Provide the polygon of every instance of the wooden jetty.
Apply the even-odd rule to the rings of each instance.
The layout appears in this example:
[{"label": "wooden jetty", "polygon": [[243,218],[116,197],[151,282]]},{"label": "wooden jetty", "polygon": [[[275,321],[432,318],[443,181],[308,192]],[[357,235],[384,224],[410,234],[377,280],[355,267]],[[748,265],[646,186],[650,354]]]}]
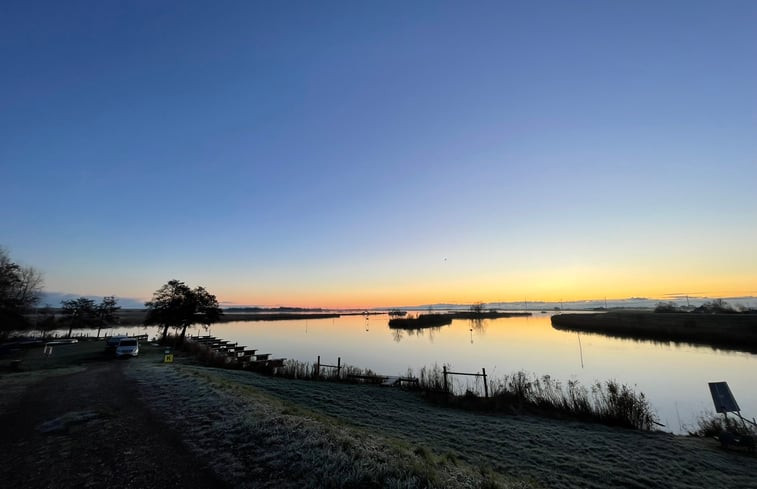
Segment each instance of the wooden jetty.
[{"label": "wooden jetty", "polygon": [[246,370],[271,372],[277,368],[283,367],[285,358],[271,358],[272,353],[257,353],[258,349],[251,349],[246,346],[233,342],[226,341],[212,336],[211,335],[190,337],[189,339],[224,358],[225,364],[232,368],[238,368]]}]

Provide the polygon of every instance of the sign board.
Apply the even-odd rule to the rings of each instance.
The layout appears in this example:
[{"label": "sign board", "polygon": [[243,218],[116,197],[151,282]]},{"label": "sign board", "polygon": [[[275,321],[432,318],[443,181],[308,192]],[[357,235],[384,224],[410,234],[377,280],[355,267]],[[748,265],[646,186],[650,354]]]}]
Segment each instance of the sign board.
[{"label": "sign board", "polygon": [[717,413],[737,412],[741,411],[726,382],[722,382],[711,382],[708,384],[712,397],[715,408]]},{"label": "sign board", "polygon": [[173,363],[173,354],[165,354],[164,357],[164,363]]}]

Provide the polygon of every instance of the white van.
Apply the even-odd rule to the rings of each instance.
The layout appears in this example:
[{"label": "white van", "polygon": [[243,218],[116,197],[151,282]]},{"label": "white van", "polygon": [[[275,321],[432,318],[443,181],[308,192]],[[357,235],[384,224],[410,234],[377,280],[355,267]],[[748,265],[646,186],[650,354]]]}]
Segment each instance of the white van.
[{"label": "white van", "polygon": [[119,343],[115,350],[116,357],[120,357],[129,356],[136,357],[139,353],[139,341],[135,338],[122,338]]}]

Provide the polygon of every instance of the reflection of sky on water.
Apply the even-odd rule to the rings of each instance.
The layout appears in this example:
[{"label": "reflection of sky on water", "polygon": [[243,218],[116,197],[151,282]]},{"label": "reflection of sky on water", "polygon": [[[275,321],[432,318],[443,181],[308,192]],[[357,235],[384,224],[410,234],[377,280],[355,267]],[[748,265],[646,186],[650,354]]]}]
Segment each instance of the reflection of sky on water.
[{"label": "reflection of sky on water", "polygon": [[[343,363],[390,375],[405,374],[409,367],[417,374],[423,366],[446,365],[455,371],[478,372],[484,367],[491,379],[522,370],[540,377],[546,375],[563,382],[575,379],[588,386],[597,381],[615,379],[644,392],[668,430],[680,431],[680,424],[691,426],[703,410],[713,411],[707,382],[727,381],[746,417],[757,417],[757,393],[753,388],[757,366],[757,355],[737,352],[716,351],[711,348],[613,338],[592,334],[559,331],[552,328],[547,314],[538,314],[532,317],[476,321],[454,320],[451,325],[419,330],[395,330],[388,328],[388,316],[344,316],[337,318],[288,321],[236,322],[213,325],[209,332],[215,336],[240,343],[265,353],[312,363],[319,354],[323,363],[335,363],[339,356]],[[480,379],[460,377],[455,379],[456,389],[482,391]],[[129,329],[154,336],[158,329],[139,327]],[[209,334],[200,328],[193,328],[188,334]],[[118,331],[103,331],[104,335]]]},{"label": "reflection of sky on water", "polygon": [[[745,415],[757,417],[757,394],[752,387],[757,366],[757,355],[718,351],[705,347],[634,341],[587,334],[579,334],[552,329],[548,314],[538,314],[529,318],[507,318],[481,321],[455,320],[451,325],[421,330],[391,330],[386,316],[344,316],[339,318],[298,321],[220,323],[210,328],[213,335],[283,357],[312,362],[320,355],[324,363],[336,362],[338,356],[344,363],[391,375],[404,374],[409,367],[417,374],[421,367],[445,364],[456,371],[479,372],[485,367],[490,379],[521,370],[540,376],[547,375],[564,382],[575,378],[587,386],[597,381],[612,379],[634,386],[645,393],[668,429],[679,431],[679,415],[683,425],[691,425],[699,414],[713,408],[706,382],[724,380],[728,382]],[[455,385],[462,389],[481,390],[481,381],[474,378],[458,378]],[[584,364],[581,368],[581,349]]]}]

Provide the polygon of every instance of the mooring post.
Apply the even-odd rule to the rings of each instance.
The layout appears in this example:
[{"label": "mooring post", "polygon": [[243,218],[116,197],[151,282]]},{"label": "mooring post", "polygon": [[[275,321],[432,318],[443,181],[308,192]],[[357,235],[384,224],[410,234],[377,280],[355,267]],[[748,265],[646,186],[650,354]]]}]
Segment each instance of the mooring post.
[{"label": "mooring post", "polygon": [[337,379],[339,379],[341,378],[340,374],[341,368],[341,359],[342,358],[338,357],[337,368]]},{"label": "mooring post", "polygon": [[443,374],[444,392],[447,393],[448,393],[447,373],[447,367],[445,366],[443,366]]},{"label": "mooring post", "polygon": [[485,398],[488,398],[488,391],[487,378],[485,368],[482,368],[483,381],[484,383]]}]

